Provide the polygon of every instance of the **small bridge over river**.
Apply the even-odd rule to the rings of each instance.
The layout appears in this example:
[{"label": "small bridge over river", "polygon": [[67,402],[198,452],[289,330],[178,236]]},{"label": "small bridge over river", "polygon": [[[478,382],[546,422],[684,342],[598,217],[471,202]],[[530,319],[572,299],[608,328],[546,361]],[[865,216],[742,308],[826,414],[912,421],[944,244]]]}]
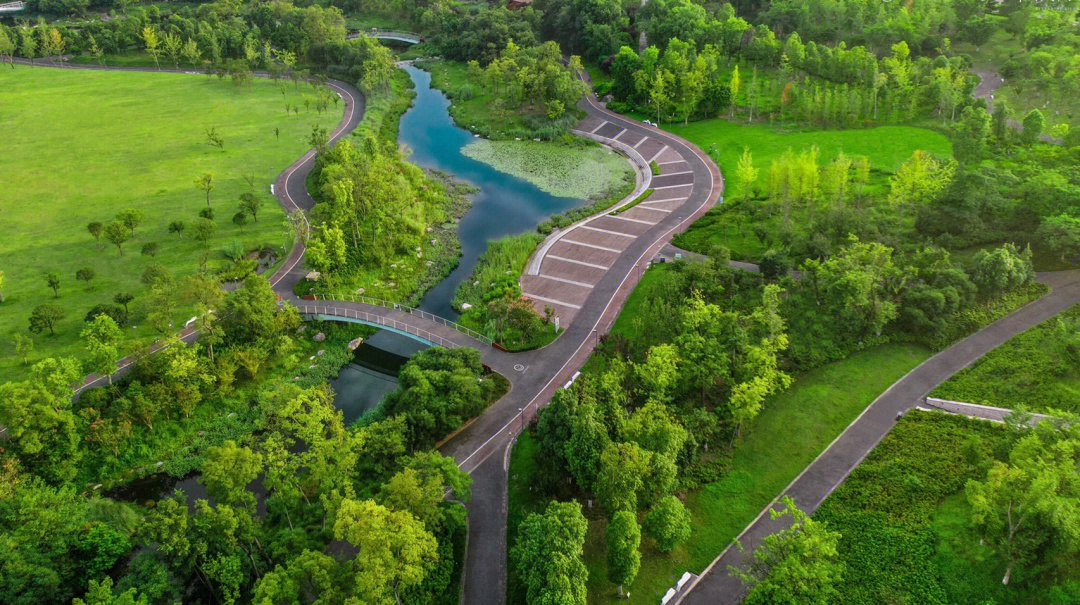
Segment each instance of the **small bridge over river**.
[{"label": "small bridge over river", "polygon": [[357,323],[396,333],[430,346],[440,346],[446,348],[470,347],[481,351],[483,363],[507,377],[516,371],[514,356],[482,334],[460,324],[419,309],[383,300],[360,296],[346,298],[320,299],[313,296],[308,298],[287,300],[288,304],[294,305],[305,320],[320,320]]},{"label": "small bridge over river", "polygon": [[0,14],[14,13],[22,11],[25,7],[25,3],[21,1],[15,1],[17,2],[0,3]]},{"label": "small bridge over river", "polygon": [[290,301],[304,317],[358,323],[389,330],[429,345],[450,348],[465,346],[482,349],[486,346],[493,346],[493,341],[482,334],[455,322],[416,308],[368,297],[358,296],[348,299],[320,299],[313,297]]},{"label": "small bridge over river", "polygon": [[416,33],[388,30],[383,30],[376,28],[358,32],[347,35],[347,39],[353,39],[363,35],[382,40],[388,40],[411,44],[415,44],[426,41],[424,37]]}]

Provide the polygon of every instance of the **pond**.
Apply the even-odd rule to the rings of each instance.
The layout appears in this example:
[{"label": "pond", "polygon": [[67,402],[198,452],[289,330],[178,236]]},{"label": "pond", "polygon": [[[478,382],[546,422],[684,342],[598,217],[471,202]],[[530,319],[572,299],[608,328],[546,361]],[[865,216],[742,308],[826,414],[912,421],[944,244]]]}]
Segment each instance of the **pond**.
[{"label": "pond", "polygon": [[462,154],[462,148],[475,138],[470,132],[456,126],[448,110],[450,102],[441,91],[431,87],[431,73],[406,64],[404,68],[414,83],[417,95],[413,105],[401,118],[398,141],[408,146],[412,153],[408,160],[422,167],[436,169],[477,187],[480,191],[471,196],[472,206],[457,226],[462,246],[462,254],[459,265],[449,276],[429,290],[419,307],[434,314],[453,319],[457,316],[450,304],[458,285],[471,274],[478,258],[487,247],[489,241],[535,229],[537,225],[547,218],[581,205],[584,200],[552,196],[527,181],[510,175]]}]

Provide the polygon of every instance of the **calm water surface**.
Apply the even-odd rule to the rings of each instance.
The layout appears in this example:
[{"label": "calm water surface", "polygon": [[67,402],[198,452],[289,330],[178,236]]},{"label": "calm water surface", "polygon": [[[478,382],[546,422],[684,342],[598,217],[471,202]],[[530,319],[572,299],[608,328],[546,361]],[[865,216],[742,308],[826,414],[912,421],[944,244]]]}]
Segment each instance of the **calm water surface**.
[{"label": "calm water surface", "polygon": [[458,285],[470,275],[478,257],[486,248],[489,241],[532,230],[546,218],[581,205],[584,201],[574,198],[556,197],[546,193],[527,181],[496,170],[488,165],[464,156],[460,150],[475,139],[471,133],[454,125],[448,110],[450,102],[440,91],[431,87],[431,73],[411,66],[404,66],[415,86],[417,95],[412,108],[402,116],[398,139],[413,151],[408,160],[422,167],[441,170],[480,189],[472,198],[473,206],[459,223],[458,233],[462,246],[460,264],[448,277],[428,291],[420,305],[422,309],[452,319],[457,317],[450,304]]}]

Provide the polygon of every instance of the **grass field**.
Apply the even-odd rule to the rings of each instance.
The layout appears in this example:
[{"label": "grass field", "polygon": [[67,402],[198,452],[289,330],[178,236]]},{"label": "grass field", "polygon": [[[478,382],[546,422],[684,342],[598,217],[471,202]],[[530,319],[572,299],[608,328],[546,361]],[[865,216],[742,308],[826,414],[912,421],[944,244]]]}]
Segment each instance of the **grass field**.
[{"label": "grass field", "polygon": [[[818,162],[821,166],[832,160],[841,151],[850,156],[865,156],[869,159],[872,172],[867,194],[887,191],[887,176],[894,171],[918,149],[942,156],[951,156],[951,144],[943,134],[924,129],[906,126],[884,126],[870,129],[813,131],[783,133],[765,124],[747,124],[718,119],[711,119],[687,124],[664,124],[664,128],[692,142],[716,160],[725,179],[724,197],[730,200],[743,196],[743,188],[735,176],[735,168],[745,147],[751,150],[755,167],[759,170],[758,186],[763,186],[771,162],[789,149],[796,154],[815,145],[819,148]],[[765,249],[751,229],[745,229],[739,224],[746,219],[741,216],[726,216],[726,206],[720,204],[683,234],[676,237],[676,245],[705,253],[712,244],[722,244],[728,247],[735,259],[755,259]]]},{"label": "grass field", "polygon": [[[228,264],[221,250],[236,241],[246,249],[270,246],[282,259],[291,242],[279,205],[266,191],[279,173],[306,151],[313,123],[331,129],[341,119],[341,103],[320,114],[303,109],[303,100],[314,95],[311,87],[256,79],[239,89],[226,79],[171,73],[129,73],[20,67],[0,70],[0,131],[5,132],[0,181],[6,185],[0,205],[5,225],[0,264],[6,278],[0,325],[0,380],[16,379],[23,371],[12,352],[11,341],[16,332],[29,335],[27,318],[36,304],[55,303],[66,309],[55,336],[37,335],[31,362],[46,356],[81,354],[78,334],[87,310],[123,291],[135,294],[135,308],[146,289],[139,280],[144,269],[153,262],[164,263],[177,277],[195,272],[205,251],[211,270]],[[98,244],[86,229],[90,221],[111,222],[120,209],[141,209],[146,217],[123,248],[123,256],[103,238]],[[217,230],[205,247],[191,236],[191,227],[206,204],[204,192],[195,187],[195,178],[208,171],[214,175],[210,203],[216,213]],[[250,190],[244,175],[253,176],[254,192],[263,201],[257,220],[239,228],[230,220],[238,210],[238,195]],[[166,231],[168,223],[181,219],[189,226],[182,239]],[[129,337],[150,338],[152,332],[136,317],[137,329],[126,328]],[[74,280],[77,269],[90,266],[97,274],[89,284]],[[207,143],[206,130],[213,127],[225,142],[222,150]],[[47,287],[45,275],[51,271],[60,277],[59,298]],[[139,254],[142,246],[153,241],[160,246],[155,258]],[[285,103],[301,108],[299,115],[285,116]],[[180,308],[175,319],[181,323],[191,312]]]},{"label": "grass field", "polygon": [[1075,361],[1077,327],[1080,323],[1080,306],[1076,306],[1012,338],[980,359],[970,367],[959,372],[932,392],[933,396],[976,403],[1012,408],[1023,406],[1032,411],[1045,411],[1052,408],[1080,412],[1080,370]]}]

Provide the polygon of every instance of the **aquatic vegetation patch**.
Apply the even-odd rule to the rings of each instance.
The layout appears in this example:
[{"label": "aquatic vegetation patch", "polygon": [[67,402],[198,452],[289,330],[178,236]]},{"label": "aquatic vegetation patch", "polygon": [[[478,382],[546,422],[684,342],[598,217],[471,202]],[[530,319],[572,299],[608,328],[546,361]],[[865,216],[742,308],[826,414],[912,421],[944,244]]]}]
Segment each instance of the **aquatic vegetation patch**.
[{"label": "aquatic vegetation patch", "polygon": [[489,165],[498,170],[529,181],[542,190],[554,196],[587,199],[601,194],[620,181],[631,171],[631,166],[623,157],[608,149],[597,145],[571,145],[559,143],[528,141],[497,141],[482,139],[470,143],[462,149],[464,155]]}]

